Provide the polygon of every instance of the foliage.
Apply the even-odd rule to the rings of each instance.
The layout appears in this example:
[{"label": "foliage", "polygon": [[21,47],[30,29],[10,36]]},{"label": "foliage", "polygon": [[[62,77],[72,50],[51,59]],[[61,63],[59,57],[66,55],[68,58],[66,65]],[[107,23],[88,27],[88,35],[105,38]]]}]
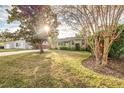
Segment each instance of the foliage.
[{"label": "foliage", "polygon": [[17,34],[15,33],[8,32],[10,31],[7,29],[6,30],[0,33],[0,40],[1,42],[5,42],[15,40],[17,39]]},{"label": "foliage", "polygon": [[64,47],[60,47],[60,50],[77,50],[74,48]]},{"label": "foliage", "polygon": [[[9,15],[8,19],[8,23],[10,23],[14,21],[19,21],[21,23],[20,26],[21,29],[17,31],[18,36],[21,38],[23,38],[29,42],[31,42],[33,45],[37,43],[42,44],[44,40],[46,40],[50,34],[51,34],[56,31],[56,29],[58,25],[57,20],[57,16],[52,10],[50,6],[44,5],[19,5],[15,6],[12,6],[14,7],[10,10],[7,10],[10,15]],[[50,28],[50,29],[49,33],[40,33],[43,32],[39,30],[43,29],[43,27],[44,25],[48,25]]]},{"label": "foliage", "polygon": [[21,23],[20,26],[21,29],[17,31],[18,36],[21,38],[23,38],[27,40],[27,41],[31,41],[33,37],[34,33],[35,35],[35,30],[34,25],[36,25],[36,16],[40,16],[38,14],[38,10],[40,11],[42,9],[42,5],[41,7],[39,6],[32,6],[28,5],[30,6],[23,5],[21,6],[12,6],[12,9],[11,10],[7,10],[10,15],[9,15],[8,19],[8,23],[10,23],[14,21],[19,21]]},{"label": "foliage", "polygon": [[80,48],[80,50],[76,50],[76,48],[72,47],[74,48],[64,47],[60,47],[60,50],[64,50],[77,51],[84,51],[91,52],[91,50],[89,46],[85,47],[87,48]]},{"label": "foliage", "polygon": [[68,24],[71,28],[76,29],[79,31],[83,32],[82,37],[87,44],[88,45],[89,45],[95,58],[95,60],[97,64],[106,65],[108,64],[108,53],[111,46],[111,45],[116,38],[120,35],[120,32],[115,32],[116,28],[117,30],[118,23],[121,18],[121,16],[124,10],[124,6],[114,6],[108,5],[110,6],[103,5],[95,6],[97,5],[93,5],[87,6],[89,5],[84,5],[82,6],[79,5],[75,6],[65,6],[61,7],[60,16],[62,15],[64,16],[63,19],[67,25]]},{"label": "foliage", "polygon": [[117,31],[122,31],[123,29],[123,31],[120,35],[113,43],[109,53],[109,56],[113,58],[119,58],[121,54],[124,54],[124,25],[122,25],[118,27]]}]

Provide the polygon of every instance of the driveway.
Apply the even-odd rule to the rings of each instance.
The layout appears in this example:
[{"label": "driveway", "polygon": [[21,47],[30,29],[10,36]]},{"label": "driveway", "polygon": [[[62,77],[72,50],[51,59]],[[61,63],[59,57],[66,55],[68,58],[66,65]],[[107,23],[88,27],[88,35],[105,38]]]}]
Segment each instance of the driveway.
[{"label": "driveway", "polygon": [[25,53],[35,52],[39,52],[39,50],[24,50],[22,51],[9,52],[2,52],[1,51],[0,56],[6,56],[18,54]]}]

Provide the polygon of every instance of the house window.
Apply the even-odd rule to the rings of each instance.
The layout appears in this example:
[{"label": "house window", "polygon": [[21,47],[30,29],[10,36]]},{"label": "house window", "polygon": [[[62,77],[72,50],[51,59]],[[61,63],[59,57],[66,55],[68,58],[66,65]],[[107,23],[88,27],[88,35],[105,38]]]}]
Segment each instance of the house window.
[{"label": "house window", "polygon": [[74,41],[72,41],[72,45],[74,45]]},{"label": "house window", "polygon": [[16,47],[19,47],[19,43],[16,43]]},{"label": "house window", "polygon": [[84,40],[82,40],[82,46],[84,44]]},{"label": "house window", "polygon": [[64,47],[66,45],[64,41],[63,43]]},{"label": "house window", "polygon": [[57,44],[60,45],[60,43]]}]

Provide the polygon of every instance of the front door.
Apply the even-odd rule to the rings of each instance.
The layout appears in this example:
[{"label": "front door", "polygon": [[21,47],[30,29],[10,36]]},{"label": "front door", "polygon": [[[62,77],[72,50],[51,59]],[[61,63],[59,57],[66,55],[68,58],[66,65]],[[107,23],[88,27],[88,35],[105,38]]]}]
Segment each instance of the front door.
[{"label": "front door", "polygon": [[76,50],[80,50],[80,45],[81,44],[77,43],[75,45]]}]

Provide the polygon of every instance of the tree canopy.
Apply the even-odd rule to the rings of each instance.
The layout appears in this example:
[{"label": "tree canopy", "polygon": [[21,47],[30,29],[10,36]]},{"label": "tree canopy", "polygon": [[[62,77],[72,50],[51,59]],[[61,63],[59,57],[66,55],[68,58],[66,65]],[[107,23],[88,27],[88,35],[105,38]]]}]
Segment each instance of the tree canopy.
[{"label": "tree canopy", "polygon": [[102,64],[104,65],[108,63],[107,58],[108,60],[108,53],[114,40],[119,36],[122,31],[118,31],[118,33],[116,30],[118,26],[118,23],[122,14],[124,10],[124,6],[110,5],[77,5],[75,6],[61,6],[61,7],[58,12],[59,12],[60,16],[63,16],[63,21],[64,21],[70,26],[74,29],[78,31],[82,31],[83,33],[82,39],[83,38],[84,38],[86,42],[90,47],[92,51],[92,53],[95,58],[97,64]]},{"label": "tree canopy", "polygon": [[[19,21],[21,23],[20,28],[21,28],[18,32],[19,36],[22,37],[28,41],[30,41],[32,43],[37,43],[42,44],[44,40],[47,40],[49,36],[55,32],[56,32],[56,29],[58,25],[57,16],[53,11],[50,6],[44,5],[19,5],[17,6],[11,6],[14,7],[10,10],[7,10],[10,15],[9,15],[8,19],[8,23],[10,23],[16,20],[17,21]],[[49,32],[47,31],[45,30],[49,30]]]}]

